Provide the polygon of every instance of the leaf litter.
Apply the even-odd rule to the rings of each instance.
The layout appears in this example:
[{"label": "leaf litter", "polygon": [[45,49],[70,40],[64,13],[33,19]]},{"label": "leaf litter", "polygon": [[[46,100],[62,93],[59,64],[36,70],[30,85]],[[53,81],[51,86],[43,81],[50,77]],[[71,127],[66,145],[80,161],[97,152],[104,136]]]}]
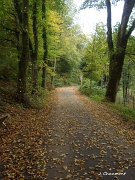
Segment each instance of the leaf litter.
[{"label": "leaf litter", "polygon": [[[35,110],[37,109],[25,109],[19,108],[13,105],[8,105],[11,115],[10,119],[6,121],[6,127],[1,127],[0,132],[1,137],[0,158],[0,180],[6,180],[10,179],[17,180],[27,180],[34,179],[43,180],[47,179],[51,180],[56,179],[84,180],[100,179],[108,180],[108,174],[104,176],[104,172],[113,174],[109,176],[110,179],[119,179],[121,180],[134,179],[135,175],[135,132],[130,123],[126,122],[119,116],[113,113],[109,108],[102,104],[98,104],[78,93],[75,87],[68,87],[66,88],[59,88],[54,91],[53,98],[50,102],[47,109]],[[126,173],[126,175],[122,175],[122,173]]]}]

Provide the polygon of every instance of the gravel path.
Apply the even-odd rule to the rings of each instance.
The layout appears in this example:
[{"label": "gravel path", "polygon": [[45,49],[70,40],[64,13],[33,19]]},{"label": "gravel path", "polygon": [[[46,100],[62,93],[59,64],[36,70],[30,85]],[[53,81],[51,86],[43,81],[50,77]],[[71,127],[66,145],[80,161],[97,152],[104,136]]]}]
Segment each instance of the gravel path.
[{"label": "gravel path", "polygon": [[[56,180],[54,179],[63,180],[99,180],[97,179],[110,180],[116,179],[123,180],[135,180],[135,131],[130,123],[125,122],[117,115],[112,112],[109,108],[102,104],[95,103],[84,96],[79,94],[76,87],[68,87],[64,88],[59,88],[54,91],[55,95],[52,106],[47,115],[43,109],[37,112],[33,111],[31,114],[26,110],[21,113],[17,116],[21,123],[12,120],[12,126],[9,131],[13,128],[15,131],[2,137],[1,156],[0,163],[1,167],[0,180]],[[3,132],[7,132],[4,129]]]}]

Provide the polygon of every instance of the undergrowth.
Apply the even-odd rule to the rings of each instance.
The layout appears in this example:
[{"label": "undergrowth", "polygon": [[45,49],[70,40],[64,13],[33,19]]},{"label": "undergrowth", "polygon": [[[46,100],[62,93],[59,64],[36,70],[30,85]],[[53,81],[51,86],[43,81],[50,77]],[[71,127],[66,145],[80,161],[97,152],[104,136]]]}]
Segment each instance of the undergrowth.
[{"label": "undergrowth", "polygon": [[81,88],[80,86],[80,91],[83,95],[84,94],[90,98],[96,101],[100,101],[104,98],[105,94],[105,89],[104,89],[99,86],[95,85],[94,84],[91,88],[90,85],[89,81],[85,80],[82,86]]},{"label": "undergrowth", "polygon": [[135,124],[135,109],[134,109],[130,107],[124,106],[121,104],[116,103],[114,104],[110,103],[112,104],[108,103],[107,104],[111,107],[112,107],[113,110],[120,115],[126,120],[129,121],[127,120],[134,122]]},{"label": "undergrowth", "polygon": [[44,108],[47,104],[50,96],[50,92],[47,90],[40,87],[39,87],[37,91],[33,93],[30,92],[32,91],[27,92],[25,95],[27,100],[31,107],[39,109]]},{"label": "undergrowth", "polygon": [[2,106],[6,103],[8,103],[13,104],[18,106],[16,107],[23,107],[21,106],[28,108],[35,108],[40,109],[46,107],[47,104],[50,96],[50,94],[49,90],[38,87],[38,91],[37,89],[33,94],[32,92],[32,88],[29,86],[26,93],[25,94],[25,100],[26,100],[24,104],[22,104],[18,103],[15,99],[16,95],[16,88],[17,90],[16,84],[15,82],[5,81],[0,81],[0,105],[2,105]]}]

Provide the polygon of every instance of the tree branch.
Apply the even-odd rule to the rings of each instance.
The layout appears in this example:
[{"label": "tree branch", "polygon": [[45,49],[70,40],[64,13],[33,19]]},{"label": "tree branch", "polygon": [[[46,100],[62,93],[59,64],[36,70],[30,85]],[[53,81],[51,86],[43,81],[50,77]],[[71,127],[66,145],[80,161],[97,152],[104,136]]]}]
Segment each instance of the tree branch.
[{"label": "tree branch", "polygon": [[14,46],[15,44],[15,48],[17,46],[15,42],[13,40],[5,38],[3,38],[4,41],[9,42],[11,42]]},{"label": "tree branch", "polygon": [[127,40],[128,39],[135,28],[135,18],[132,24],[132,25],[128,31],[128,33],[126,35]]},{"label": "tree branch", "polygon": [[129,23],[129,18],[130,16],[135,3],[133,0],[125,0],[123,11],[121,22],[120,29],[119,27],[118,37],[117,46],[125,46],[126,42],[127,41],[129,37],[131,32],[129,32],[126,36],[126,32],[128,21]]},{"label": "tree branch", "polygon": [[11,29],[7,27],[4,26],[2,27],[8,31],[15,32],[13,33],[18,33],[18,31],[17,30]]},{"label": "tree branch", "polygon": [[128,55],[135,56],[135,54],[133,53],[129,53],[127,52],[124,54]]},{"label": "tree branch", "polygon": [[18,18],[19,22],[22,23],[22,14],[19,4],[18,0],[12,0],[14,5],[14,7],[16,11]]}]

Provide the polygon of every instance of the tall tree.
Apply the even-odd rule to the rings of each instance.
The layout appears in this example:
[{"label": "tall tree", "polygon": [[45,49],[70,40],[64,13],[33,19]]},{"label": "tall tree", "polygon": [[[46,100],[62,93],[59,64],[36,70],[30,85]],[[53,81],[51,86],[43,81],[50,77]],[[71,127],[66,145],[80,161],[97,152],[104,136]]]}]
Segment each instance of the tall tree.
[{"label": "tall tree", "polygon": [[127,44],[129,38],[131,34],[135,27],[135,18],[131,26],[127,31],[127,28],[130,16],[132,11],[135,4],[135,0],[125,0],[125,2],[122,17],[120,26],[119,26],[117,38],[116,50],[114,51],[112,36],[111,25],[111,4],[109,0],[106,1],[108,18],[107,20],[108,36],[108,48],[110,53],[110,57],[109,76],[109,80],[107,89],[106,93],[105,98],[107,101],[115,102],[116,101],[116,97],[120,80],[123,66],[125,55]]},{"label": "tall tree", "polygon": [[29,0],[23,0],[22,5],[22,50],[21,57],[19,63],[19,71],[18,75],[17,92],[17,100],[18,98],[19,102],[23,102],[24,100],[24,95],[26,91],[26,81],[27,69],[29,58],[29,43],[28,26],[28,14],[29,4]]},{"label": "tall tree", "polygon": [[[95,7],[99,8],[103,8],[106,7],[107,11],[107,34],[108,46],[110,63],[109,68],[109,80],[105,97],[105,100],[112,102],[115,102],[119,84],[121,76],[123,65],[125,54],[126,49],[128,40],[131,34],[135,27],[135,18],[133,19],[132,24],[128,29],[128,22],[135,4],[135,0],[125,0],[124,5],[122,17],[120,25],[118,28],[118,31],[116,43],[115,47],[114,48],[114,43],[112,37],[112,32],[111,13],[111,6],[112,4],[110,0],[102,1],[103,0],[98,1],[94,0],[87,0],[83,2],[82,8],[90,7],[89,8]],[[116,0],[115,3],[117,2]]]}]

